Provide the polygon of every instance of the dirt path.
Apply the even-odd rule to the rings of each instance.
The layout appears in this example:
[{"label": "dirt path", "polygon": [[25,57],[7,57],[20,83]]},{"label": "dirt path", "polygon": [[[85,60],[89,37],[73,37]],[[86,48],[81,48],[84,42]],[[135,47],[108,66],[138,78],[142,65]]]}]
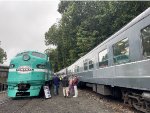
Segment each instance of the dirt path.
[{"label": "dirt path", "polygon": [[53,94],[53,90],[51,90],[52,94],[52,98],[51,99],[35,98],[21,98],[13,100],[11,100],[5,103],[0,105],[0,113],[138,113],[128,107],[124,107],[124,105],[123,104],[119,102],[115,102],[114,100],[110,100],[106,98],[106,99],[101,97],[101,96],[87,90],[79,90],[79,97],[75,98],[72,97],[68,98],[64,98],[62,94],[62,88],[61,88],[58,96],[54,96]]}]

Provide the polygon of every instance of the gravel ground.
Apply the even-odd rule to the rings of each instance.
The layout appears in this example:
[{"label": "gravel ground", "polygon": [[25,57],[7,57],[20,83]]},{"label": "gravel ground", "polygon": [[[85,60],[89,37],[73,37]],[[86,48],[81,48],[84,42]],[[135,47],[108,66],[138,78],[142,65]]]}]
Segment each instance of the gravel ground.
[{"label": "gravel ground", "polygon": [[75,98],[72,97],[68,98],[64,98],[62,94],[62,89],[60,89],[60,95],[56,96],[53,95],[53,91],[51,91],[52,93],[52,98],[50,99],[38,98],[32,97],[34,98],[18,98],[13,100],[11,99],[8,101],[2,104],[0,104],[0,113],[140,113],[128,106],[123,104],[122,102],[113,100],[113,99],[106,97],[100,95],[95,93],[88,90],[79,90],[79,97]]},{"label": "gravel ground", "polygon": [[7,96],[5,91],[1,92],[0,93],[0,101],[6,98],[6,96]]}]

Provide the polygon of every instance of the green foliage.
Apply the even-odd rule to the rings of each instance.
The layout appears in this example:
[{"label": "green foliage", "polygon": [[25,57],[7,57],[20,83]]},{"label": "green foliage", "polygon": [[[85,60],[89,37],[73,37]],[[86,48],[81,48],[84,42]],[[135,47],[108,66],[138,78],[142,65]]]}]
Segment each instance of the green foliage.
[{"label": "green foliage", "polygon": [[58,8],[58,12],[62,14],[62,17],[60,21],[52,26],[51,27],[48,32],[45,33],[45,41],[46,45],[52,44],[57,46],[57,49],[52,51],[51,61],[53,66],[53,68],[57,68],[55,71],[63,68],[67,66],[68,66],[74,62],[80,57],[84,55],[91,50],[96,46],[105,40],[111,35],[120,29],[135,17],[138,15],[150,6],[150,2],[148,1],[94,1],[61,1]]},{"label": "green foliage", "polygon": [[[45,33],[45,44],[47,45],[51,44],[54,45],[58,45],[58,41],[56,37],[58,36],[58,30],[57,25],[54,24],[53,27],[52,25],[48,32]],[[50,37],[52,38],[49,38]]]},{"label": "green foliage", "polygon": [[57,49],[46,49],[45,52],[49,57],[50,64],[53,71],[54,72],[58,71],[58,68],[55,67],[55,65],[57,62],[58,53],[57,55]]},{"label": "green foliage", "polygon": [[[5,51],[0,47],[0,63],[4,63],[2,62],[7,59],[7,56]],[[0,42],[1,42],[1,41],[0,40]]]}]

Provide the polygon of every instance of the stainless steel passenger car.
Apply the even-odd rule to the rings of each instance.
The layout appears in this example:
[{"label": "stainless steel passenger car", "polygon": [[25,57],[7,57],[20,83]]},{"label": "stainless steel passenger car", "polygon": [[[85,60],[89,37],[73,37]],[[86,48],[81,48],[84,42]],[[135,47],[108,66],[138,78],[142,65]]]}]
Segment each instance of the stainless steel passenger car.
[{"label": "stainless steel passenger car", "polygon": [[79,59],[73,64],[67,68],[68,73],[74,73],[78,75],[81,82],[86,84],[87,86],[91,86],[95,92],[105,95],[120,96],[124,99],[124,102],[129,104],[139,110],[145,112],[150,112],[150,8],[142,13],[121,29],[102,43],[100,44],[84,56]]}]

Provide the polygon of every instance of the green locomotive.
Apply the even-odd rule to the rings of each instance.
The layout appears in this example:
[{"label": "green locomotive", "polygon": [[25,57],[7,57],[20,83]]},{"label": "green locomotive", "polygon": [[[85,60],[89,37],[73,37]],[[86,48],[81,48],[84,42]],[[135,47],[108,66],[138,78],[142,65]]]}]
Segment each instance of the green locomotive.
[{"label": "green locomotive", "polygon": [[26,97],[35,96],[39,96],[42,91],[43,93],[43,86],[46,85],[50,85],[52,80],[50,64],[48,59],[47,55],[39,52],[33,51],[26,51],[18,54],[11,60],[10,65],[8,76],[8,81],[7,79],[8,87],[8,96],[11,97]]}]

